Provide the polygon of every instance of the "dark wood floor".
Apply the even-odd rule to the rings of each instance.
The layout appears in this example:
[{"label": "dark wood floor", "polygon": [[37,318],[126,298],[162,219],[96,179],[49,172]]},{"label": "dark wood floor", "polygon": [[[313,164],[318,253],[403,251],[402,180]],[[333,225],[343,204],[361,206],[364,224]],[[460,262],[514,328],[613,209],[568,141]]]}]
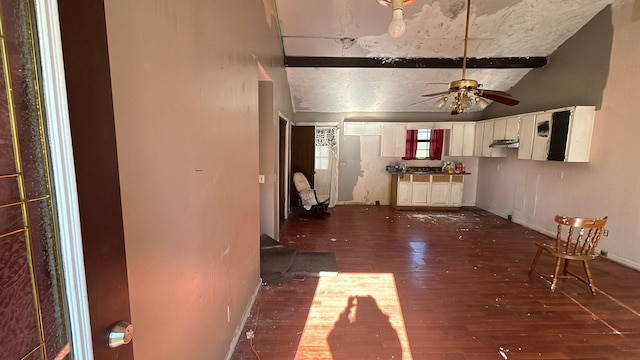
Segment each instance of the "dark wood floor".
[{"label": "dark wood floor", "polygon": [[[573,280],[563,280],[554,294],[549,290],[548,283],[537,275],[528,275],[528,268],[535,252],[533,242],[548,237],[476,208],[468,208],[453,212],[396,211],[386,206],[340,206],[332,210],[332,216],[323,220],[292,218],[286,223],[281,236],[281,242],[300,251],[335,252],[340,275],[270,283],[263,286],[244,330],[255,330],[252,342],[242,336],[231,359],[498,359],[640,359],[640,273],[600,257],[591,262],[598,295],[592,296],[585,285]],[[551,271],[553,266],[550,256],[543,255],[537,269]]]}]

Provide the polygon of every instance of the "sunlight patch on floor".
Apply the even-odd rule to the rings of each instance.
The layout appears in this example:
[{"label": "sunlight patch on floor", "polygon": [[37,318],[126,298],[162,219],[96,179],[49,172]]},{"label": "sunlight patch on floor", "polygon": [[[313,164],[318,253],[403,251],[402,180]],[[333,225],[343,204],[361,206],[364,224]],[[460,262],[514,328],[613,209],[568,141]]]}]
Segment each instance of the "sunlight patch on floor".
[{"label": "sunlight patch on floor", "polygon": [[375,358],[411,360],[412,356],[393,274],[381,273],[376,274],[354,273],[340,273],[332,276],[322,276],[319,280],[300,341],[295,359],[328,359]]}]

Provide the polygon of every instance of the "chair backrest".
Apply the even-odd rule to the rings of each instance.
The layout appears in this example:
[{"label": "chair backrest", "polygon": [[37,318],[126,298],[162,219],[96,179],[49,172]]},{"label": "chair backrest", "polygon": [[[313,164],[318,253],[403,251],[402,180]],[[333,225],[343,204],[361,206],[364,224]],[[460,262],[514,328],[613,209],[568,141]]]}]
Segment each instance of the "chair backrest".
[{"label": "chair backrest", "polygon": [[294,185],[297,191],[300,192],[304,190],[308,190],[312,189],[306,177],[303,173],[299,172],[295,172],[297,173],[294,173],[293,178]]},{"label": "chair backrest", "polygon": [[574,256],[578,258],[595,257],[594,252],[604,229],[608,217],[600,218],[589,218],[569,217],[557,215],[554,220],[557,224],[556,251],[570,256]]}]

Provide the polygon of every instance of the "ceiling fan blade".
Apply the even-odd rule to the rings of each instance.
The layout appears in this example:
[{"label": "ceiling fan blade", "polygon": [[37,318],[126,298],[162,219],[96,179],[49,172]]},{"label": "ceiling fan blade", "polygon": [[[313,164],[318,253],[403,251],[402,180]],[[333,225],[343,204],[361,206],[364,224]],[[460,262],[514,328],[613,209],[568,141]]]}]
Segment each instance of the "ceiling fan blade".
[{"label": "ceiling fan blade", "polygon": [[508,97],[514,98],[513,97],[513,95],[503,91],[496,90],[480,89],[483,93],[484,92],[492,94],[497,95]]},{"label": "ceiling fan blade", "polygon": [[482,90],[478,95],[484,98],[486,98],[506,105],[511,106],[517,105],[520,101],[513,98],[508,94],[500,91],[486,90]]},{"label": "ceiling fan blade", "polygon": [[414,106],[424,102],[426,102],[433,99],[425,99],[409,104],[408,103],[408,107]]},{"label": "ceiling fan blade", "polygon": [[449,89],[448,91],[447,89],[446,91],[444,91],[436,93],[426,94],[422,95],[422,97],[429,97],[433,96],[444,95],[450,93]]}]

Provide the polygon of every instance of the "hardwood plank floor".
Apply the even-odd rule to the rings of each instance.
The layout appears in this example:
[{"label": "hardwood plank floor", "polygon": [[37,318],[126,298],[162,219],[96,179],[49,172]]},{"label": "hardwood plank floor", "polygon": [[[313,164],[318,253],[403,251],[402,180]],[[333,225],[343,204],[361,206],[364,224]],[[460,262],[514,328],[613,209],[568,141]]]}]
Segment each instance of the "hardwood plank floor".
[{"label": "hardwood plank floor", "polygon": [[[476,208],[466,208],[452,212],[396,211],[387,206],[339,206],[332,210],[332,216],[324,220],[292,218],[283,226],[281,242],[300,251],[335,251],[340,274],[335,276],[263,284],[244,331],[255,330],[251,341],[242,336],[231,359],[258,359],[253,347],[261,360],[330,359],[640,359],[640,272],[599,257],[590,263],[598,295],[592,296],[587,286],[574,280],[562,280],[556,292],[551,292],[547,282],[535,274],[529,276],[528,269],[536,250],[532,242],[548,239],[546,236]],[[547,273],[553,270],[552,258],[544,253],[536,269]],[[581,266],[571,267],[580,272]]]}]

